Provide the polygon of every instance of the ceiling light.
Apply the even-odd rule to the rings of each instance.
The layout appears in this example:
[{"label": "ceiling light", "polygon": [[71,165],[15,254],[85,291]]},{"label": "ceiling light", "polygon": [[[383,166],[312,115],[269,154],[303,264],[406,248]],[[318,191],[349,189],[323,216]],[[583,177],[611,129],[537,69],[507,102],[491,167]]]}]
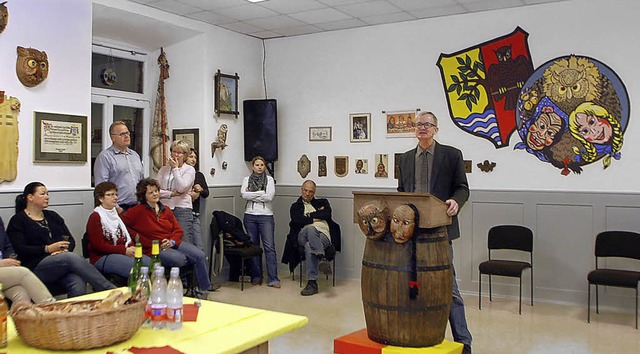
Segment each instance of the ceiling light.
[{"label": "ceiling light", "polygon": [[246,0],[252,3],[256,3],[264,1],[267,1],[265,0]]}]

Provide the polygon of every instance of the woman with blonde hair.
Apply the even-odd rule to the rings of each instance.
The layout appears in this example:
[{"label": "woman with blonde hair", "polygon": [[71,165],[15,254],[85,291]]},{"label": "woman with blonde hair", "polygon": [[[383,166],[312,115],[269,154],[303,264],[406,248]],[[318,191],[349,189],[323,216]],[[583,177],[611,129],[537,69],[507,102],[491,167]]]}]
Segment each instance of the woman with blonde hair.
[{"label": "woman with blonde hair", "polygon": [[[193,166],[185,163],[190,152],[190,148],[187,142],[180,140],[176,140],[171,145],[171,154],[167,166],[163,166],[158,172],[157,179],[160,185],[160,201],[173,212],[179,224],[186,236],[193,225],[192,200],[189,193],[192,189],[195,179],[196,172]],[[192,243],[188,237],[184,237],[185,241]]]}]

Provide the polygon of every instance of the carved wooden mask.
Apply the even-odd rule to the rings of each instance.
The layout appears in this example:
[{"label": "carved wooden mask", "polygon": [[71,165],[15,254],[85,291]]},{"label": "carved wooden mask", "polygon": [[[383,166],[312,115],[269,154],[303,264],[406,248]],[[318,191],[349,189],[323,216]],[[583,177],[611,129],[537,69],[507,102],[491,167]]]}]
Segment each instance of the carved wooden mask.
[{"label": "carved wooden mask", "polygon": [[19,81],[24,85],[28,87],[33,87],[38,85],[41,83],[47,78],[49,70],[49,64],[47,54],[43,51],[32,48],[25,48],[18,46],[17,51],[16,71]]}]

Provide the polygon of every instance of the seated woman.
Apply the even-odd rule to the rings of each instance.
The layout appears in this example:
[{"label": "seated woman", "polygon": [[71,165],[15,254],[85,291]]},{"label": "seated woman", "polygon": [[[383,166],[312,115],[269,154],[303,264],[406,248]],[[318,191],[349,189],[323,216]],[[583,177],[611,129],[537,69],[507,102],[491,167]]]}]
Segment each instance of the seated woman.
[{"label": "seated woman", "polygon": [[15,254],[14,250],[5,231],[4,223],[0,217],[0,248],[2,255],[0,262],[0,282],[3,286],[3,291],[7,299],[11,300],[12,303],[23,302],[31,303],[32,302],[37,304],[55,302],[55,299],[43,283],[27,268],[20,266],[20,261],[13,258]]},{"label": "seated woman", "polygon": [[209,278],[208,269],[204,252],[197,247],[187,242],[182,242],[183,232],[173,213],[160,202],[160,185],[155,179],[147,178],[137,183],[136,194],[139,204],[131,208],[125,213],[121,215],[122,219],[131,232],[140,235],[140,241],[146,254],[150,256],[152,241],[158,239],[160,248],[160,260],[164,267],[182,267],[188,263],[192,264],[201,296],[207,297],[206,291],[213,291]]},{"label": "seated woman", "polygon": [[[124,279],[128,278],[134,262],[135,243],[116,209],[118,198],[116,185],[110,182],[102,182],[95,187],[94,192],[96,207],[87,221],[86,230],[89,243],[88,248],[90,262],[103,274],[116,274]],[[149,256],[143,255],[142,263],[148,267],[150,260]]]},{"label": "seated woman", "polygon": [[7,232],[13,246],[22,264],[33,271],[46,285],[59,285],[65,288],[69,297],[79,296],[87,293],[87,283],[91,284],[94,290],[98,291],[115,288],[113,284],[108,281],[99,271],[92,266],[81,256],[72,252],[75,246],[75,242],[68,229],[62,217],[53,211],[45,210],[49,203],[49,194],[44,184],[37,182],[30,182],[24,189],[23,193],[16,197],[15,209],[16,213],[11,219],[7,228]]}]

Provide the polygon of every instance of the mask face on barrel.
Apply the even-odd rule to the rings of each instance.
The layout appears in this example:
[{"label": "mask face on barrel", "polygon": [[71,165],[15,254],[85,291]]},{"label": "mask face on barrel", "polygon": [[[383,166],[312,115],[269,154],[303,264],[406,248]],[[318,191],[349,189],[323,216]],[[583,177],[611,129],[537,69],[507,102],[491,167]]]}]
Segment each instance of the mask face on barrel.
[{"label": "mask face on barrel", "polygon": [[404,243],[410,240],[413,236],[415,225],[416,216],[414,210],[410,206],[406,205],[400,205],[395,209],[391,218],[391,232],[394,239],[397,243]]},{"label": "mask face on barrel", "polygon": [[361,230],[367,238],[375,240],[382,238],[386,233],[388,229],[389,212],[386,204],[377,201],[366,204],[358,210],[358,223]]}]

